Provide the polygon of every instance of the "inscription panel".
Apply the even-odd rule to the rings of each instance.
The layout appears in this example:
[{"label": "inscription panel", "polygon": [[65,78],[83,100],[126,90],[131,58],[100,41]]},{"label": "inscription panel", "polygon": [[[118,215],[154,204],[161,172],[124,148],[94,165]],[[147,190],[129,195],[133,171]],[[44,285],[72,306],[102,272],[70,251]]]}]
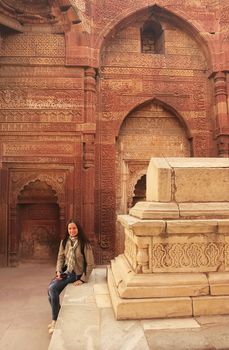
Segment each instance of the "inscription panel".
[{"label": "inscription panel", "polygon": [[77,106],[82,107],[84,102],[84,92],[81,90],[30,90],[14,89],[16,90],[0,90],[0,104],[1,108],[5,109],[22,108],[33,108],[40,109],[49,108],[56,109],[60,108],[63,109],[68,108],[73,109]]},{"label": "inscription panel", "polygon": [[39,156],[44,155],[48,156],[53,155],[72,156],[75,152],[74,153],[75,150],[74,143],[70,144],[62,143],[64,142],[59,142],[56,144],[51,142],[47,142],[44,144],[43,142],[29,143],[26,144],[21,142],[17,142],[13,143],[4,143],[3,146],[3,156],[10,156],[23,155],[24,157],[33,155],[34,156]]},{"label": "inscription panel", "polygon": [[79,133],[83,129],[82,125],[77,125],[72,123],[68,123],[64,122],[66,123],[4,123],[0,124],[0,132],[30,132],[28,133],[36,132],[34,133],[43,132],[60,132],[58,133],[67,132],[74,132],[78,131]]},{"label": "inscription panel", "polygon": [[82,68],[78,67],[67,67],[61,66],[57,67],[53,66],[48,67],[44,66],[45,67],[35,66],[21,67],[8,65],[6,66],[0,66],[0,75],[1,77],[22,78],[30,78],[32,77],[37,78],[37,77],[41,78],[56,77],[56,78],[60,77],[64,78],[68,77],[73,78],[83,78],[84,74],[84,70]]},{"label": "inscription panel", "polygon": [[56,78],[52,77],[48,78],[42,78],[41,80],[41,77],[37,78],[33,77],[27,78],[11,78],[7,77],[5,78],[1,78],[0,83],[0,89],[9,90],[18,88],[29,89],[33,88],[38,89],[74,89],[78,90],[83,89],[84,85],[83,84],[83,80],[80,78]]},{"label": "inscription panel", "polygon": [[45,110],[37,110],[33,109],[29,110],[30,109],[22,110],[14,110],[10,109],[6,110],[1,109],[1,123],[14,123],[18,122],[23,123],[28,123],[30,122],[35,123],[39,122],[48,123],[68,123],[77,121],[78,122],[83,122],[83,116],[84,108],[79,106],[72,110],[70,109],[63,110],[65,109],[51,110],[53,109]]}]

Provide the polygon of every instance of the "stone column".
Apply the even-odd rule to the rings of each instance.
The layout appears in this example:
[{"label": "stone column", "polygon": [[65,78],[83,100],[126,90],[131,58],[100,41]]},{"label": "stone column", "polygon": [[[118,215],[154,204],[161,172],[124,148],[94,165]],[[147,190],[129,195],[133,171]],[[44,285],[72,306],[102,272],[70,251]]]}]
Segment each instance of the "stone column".
[{"label": "stone column", "polygon": [[216,105],[216,137],[217,141],[218,153],[220,157],[229,157],[229,119],[227,101],[227,97],[226,74],[223,72],[217,72],[214,76],[215,97]]},{"label": "stone column", "polygon": [[8,219],[8,211],[7,198],[8,178],[8,173],[7,169],[1,169],[1,166],[0,168],[0,266],[7,266],[7,235],[8,229],[7,225]]},{"label": "stone column", "polygon": [[94,233],[94,203],[95,181],[95,169],[94,165],[95,153],[95,120],[96,122],[95,113],[96,100],[95,87],[96,83],[95,80],[96,72],[94,68],[87,68],[85,71],[85,99],[84,103],[85,109],[85,119],[83,141],[83,226],[89,238],[92,242],[95,240]]}]

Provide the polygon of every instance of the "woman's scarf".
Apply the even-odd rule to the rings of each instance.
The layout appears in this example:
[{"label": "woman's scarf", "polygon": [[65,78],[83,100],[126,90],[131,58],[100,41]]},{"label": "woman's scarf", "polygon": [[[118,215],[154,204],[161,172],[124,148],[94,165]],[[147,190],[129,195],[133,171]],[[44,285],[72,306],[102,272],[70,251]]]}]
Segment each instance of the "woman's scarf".
[{"label": "woman's scarf", "polygon": [[74,271],[75,265],[75,250],[78,244],[78,239],[74,237],[69,237],[71,246],[70,247],[67,252],[66,258],[65,262],[66,261],[67,268],[66,272],[70,272],[70,273]]}]

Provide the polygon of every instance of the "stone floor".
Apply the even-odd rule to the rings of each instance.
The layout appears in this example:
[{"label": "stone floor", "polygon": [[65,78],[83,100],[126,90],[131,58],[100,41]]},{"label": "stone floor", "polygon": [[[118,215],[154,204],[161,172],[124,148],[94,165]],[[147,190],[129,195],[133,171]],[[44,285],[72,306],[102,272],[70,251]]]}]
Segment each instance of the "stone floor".
[{"label": "stone floor", "polygon": [[136,321],[132,320],[122,321],[115,321],[106,284],[106,269],[99,267],[95,269],[89,283],[78,287],[68,285],[62,302],[62,306],[54,334],[50,337],[47,331],[47,325],[50,320],[50,307],[47,300],[46,290],[49,280],[53,277],[54,266],[47,264],[22,264],[17,268],[1,268],[0,299],[0,350],[120,350],[225,350],[229,350],[229,316],[220,316],[178,319],[144,320]]},{"label": "stone floor", "polygon": [[48,349],[50,338],[47,332],[47,325],[50,320],[50,307],[47,300],[47,286],[53,275],[54,275],[55,267],[49,264],[34,264],[29,263],[23,264],[16,268],[0,268],[0,274],[1,278],[0,287],[0,350],[44,350]]}]

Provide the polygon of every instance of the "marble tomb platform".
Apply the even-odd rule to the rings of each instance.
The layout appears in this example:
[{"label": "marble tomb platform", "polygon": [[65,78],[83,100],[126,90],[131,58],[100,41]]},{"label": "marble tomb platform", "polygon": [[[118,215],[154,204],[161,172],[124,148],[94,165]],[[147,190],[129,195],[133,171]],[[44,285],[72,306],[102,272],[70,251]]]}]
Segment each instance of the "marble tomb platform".
[{"label": "marble tomb platform", "polygon": [[146,201],[137,203],[134,207],[130,209],[129,215],[119,215],[118,220],[122,225],[125,237],[125,246],[124,253],[115,258],[108,269],[108,286],[115,315],[118,320],[129,319],[180,317],[229,314],[229,159],[223,158],[152,158],[148,167],[147,176]]}]

